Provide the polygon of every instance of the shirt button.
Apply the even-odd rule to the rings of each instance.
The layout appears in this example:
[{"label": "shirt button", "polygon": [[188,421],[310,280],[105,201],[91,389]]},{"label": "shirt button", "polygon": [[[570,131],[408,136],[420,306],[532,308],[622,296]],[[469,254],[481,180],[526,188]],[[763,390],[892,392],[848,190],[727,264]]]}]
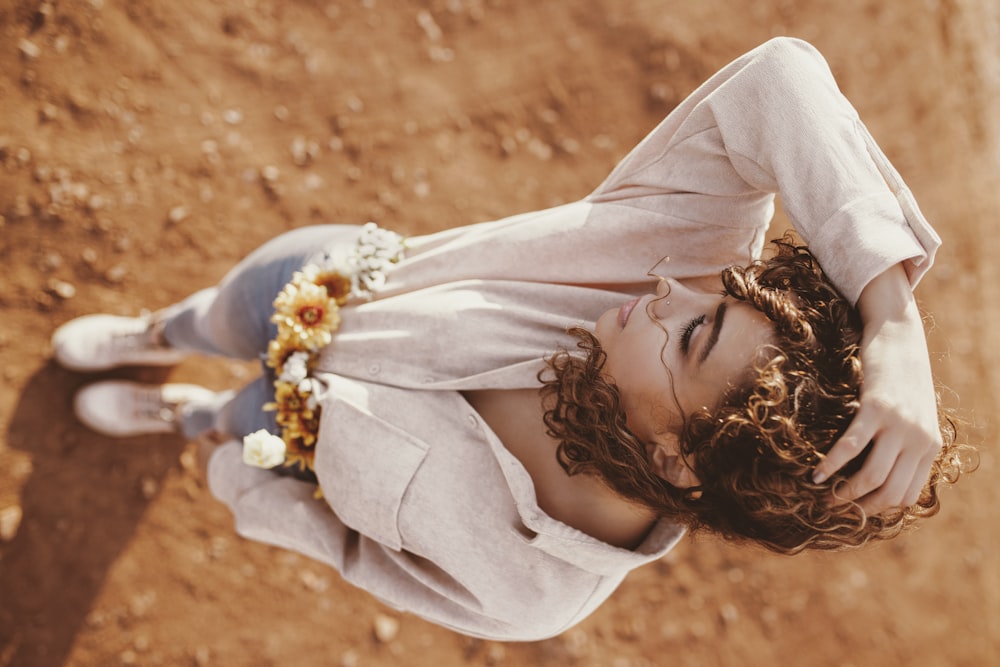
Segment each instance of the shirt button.
[{"label": "shirt button", "polygon": [[470,424],[474,427],[478,426],[478,421],[475,415],[473,414],[469,414],[468,416],[468,420]]},{"label": "shirt button", "polygon": [[370,375],[378,375],[380,371],[380,366],[378,363],[374,363],[369,366],[368,371]]}]

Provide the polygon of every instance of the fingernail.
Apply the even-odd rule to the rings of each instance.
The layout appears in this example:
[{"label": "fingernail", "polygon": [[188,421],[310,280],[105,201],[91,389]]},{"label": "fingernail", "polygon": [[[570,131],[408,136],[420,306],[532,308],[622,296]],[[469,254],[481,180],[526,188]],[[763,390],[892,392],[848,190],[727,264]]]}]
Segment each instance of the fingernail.
[{"label": "fingernail", "polygon": [[827,475],[824,473],[819,471],[815,471],[812,478],[813,483],[818,484],[822,483],[827,479]]}]

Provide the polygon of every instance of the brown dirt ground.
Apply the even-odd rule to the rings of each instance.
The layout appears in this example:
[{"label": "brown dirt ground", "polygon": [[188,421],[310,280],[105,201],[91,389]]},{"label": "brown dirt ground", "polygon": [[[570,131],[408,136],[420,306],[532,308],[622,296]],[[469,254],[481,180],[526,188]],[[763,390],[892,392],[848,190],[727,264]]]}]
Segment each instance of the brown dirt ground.
[{"label": "brown dirt ground", "polygon": [[[0,347],[0,665],[773,665],[986,665],[1000,655],[1000,580],[994,420],[1000,383],[993,330],[998,326],[997,177],[1000,152],[1000,12],[993,0],[684,2],[679,0],[419,0],[214,0],[78,0],[0,0],[0,259],[3,265]],[[164,305],[218,279],[240,256],[280,231],[309,223],[378,221],[406,233],[420,233],[570,201],[587,193],[649,128],[699,81],[733,57],[778,33],[802,37],[816,44],[946,241],[937,266],[918,291],[929,319],[936,372],[965,418],[964,436],[982,447],[981,469],[946,494],[941,515],[902,539],[855,553],[782,558],[705,539],[689,540],[663,561],[636,572],[596,615],[558,639],[513,645],[471,640],[385,608],[316,562],[235,537],[227,511],[211,499],[191,461],[191,445],[172,436],[117,443],[84,431],[70,414],[71,395],[87,379],[50,363],[48,337],[62,321],[94,311],[128,314]],[[199,361],[180,366],[170,377],[220,387],[242,382],[250,371],[242,365]],[[378,617],[399,620],[398,633],[382,642],[373,631]],[[113,375],[158,380],[164,371],[137,370]]]}]

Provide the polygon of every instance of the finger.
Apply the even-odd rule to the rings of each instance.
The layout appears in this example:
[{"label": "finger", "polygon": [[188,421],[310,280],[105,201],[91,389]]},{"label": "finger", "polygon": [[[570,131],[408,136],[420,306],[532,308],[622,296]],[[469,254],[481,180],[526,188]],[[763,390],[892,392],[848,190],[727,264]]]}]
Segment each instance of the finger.
[{"label": "finger", "polygon": [[930,469],[936,457],[936,449],[924,457],[919,463],[903,500],[905,506],[910,506],[916,504],[927,484],[930,474]]},{"label": "finger", "polygon": [[905,499],[921,460],[916,456],[907,456],[903,455],[897,459],[886,481],[874,491],[860,500],[859,504],[868,514],[873,515],[881,513],[891,509],[899,508],[907,505]]},{"label": "finger", "polygon": [[816,467],[813,474],[814,483],[821,483],[838,471],[848,463],[862,453],[872,439],[876,436],[878,429],[873,418],[867,418],[867,414],[859,410],[850,426],[827,453],[824,458]]},{"label": "finger", "polygon": [[[899,439],[886,436],[871,451],[862,468],[838,488],[838,496],[845,501],[857,500],[879,489],[886,483],[897,464],[900,454]],[[909,476],[906,481],[908,487]]]},{"label": "finger", "polygon": [[912,479],[910,485],[905,494],[902,504],[903,506],[908,507],[915,505],[919,500],[927,481],[924,477],[918,475]]}]

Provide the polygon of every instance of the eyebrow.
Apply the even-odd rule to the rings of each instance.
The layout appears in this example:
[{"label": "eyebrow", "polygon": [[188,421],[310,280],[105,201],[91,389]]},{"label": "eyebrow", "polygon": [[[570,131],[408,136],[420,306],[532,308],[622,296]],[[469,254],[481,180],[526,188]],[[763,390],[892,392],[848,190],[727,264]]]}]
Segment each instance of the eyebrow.
[{"label": "eyebrow", "polygon": [[714,316],[713,325],[709,337],[703,350],[699,356],[698,363],[702,365],[718,342],[720,332],[727,310],[728,306],[726,302],[722,301],[719,305]]}]

